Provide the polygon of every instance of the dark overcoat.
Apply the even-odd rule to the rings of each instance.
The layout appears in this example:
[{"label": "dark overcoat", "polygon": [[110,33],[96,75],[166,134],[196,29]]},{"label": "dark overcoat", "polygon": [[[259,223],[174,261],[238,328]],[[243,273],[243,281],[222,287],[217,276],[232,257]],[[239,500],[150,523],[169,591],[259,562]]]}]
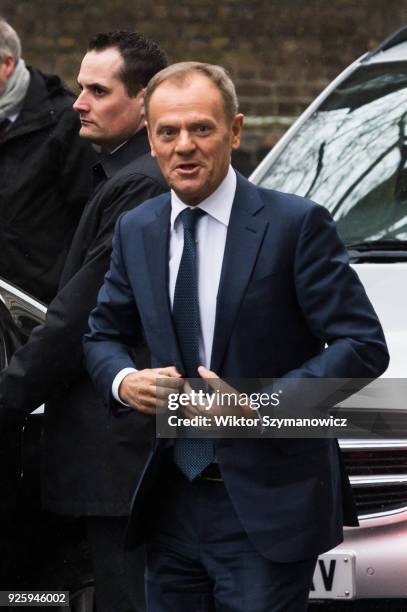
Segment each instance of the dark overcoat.
[{"label": "dark overcoat", "polygon": [[84,212],[73,240],[61,279],[60,289],[49,307],[45,324],[34,330],[27,344],[18,351],[0,377],[0,421],[17,414],[23,416],[46,400],[44,437],[43,488],[43,501],[46,509],[64,514],[81,515],[128,515],[131,498],[149,447],[151,420],[135,412],[121,419],[112,418],[107,408],[96,394],[83,365],[82,338],[86,330],[89,313],[96,302],[97,294],[109,265],[113,229],[119,214],[168,189],[156,162],[150,155],[146,133],[143,129],[114,154],[104,159],[93,168],[98,185]]},{"label": "dark overcoat", "polygon": [[92,166],[96,161],[96,154],[90,144],[79,136],[80,123],[72,104],[75,98],[57,75],[46,75],[30,67],[30,83],[21,110],[16,120],[0,140],[0,275],[47,304],[56,294],[60,277],[73,235],[84,207],[92,191]]}]

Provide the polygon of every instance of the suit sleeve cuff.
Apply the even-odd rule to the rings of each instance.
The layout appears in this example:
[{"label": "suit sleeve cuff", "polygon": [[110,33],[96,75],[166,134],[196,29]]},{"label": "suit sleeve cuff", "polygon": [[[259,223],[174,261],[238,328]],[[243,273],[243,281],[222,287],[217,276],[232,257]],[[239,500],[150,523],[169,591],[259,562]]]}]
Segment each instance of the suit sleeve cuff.
[{"label": "suit sleeve cuff", "polygon": [[119,388],[121,383],[128,374],[139,371],[135,368],[129,368],[125,368],[119,371],[115,377],[112,384],[112,394],[115,400],[125,406],[130,406],[121,400],[119,396]]}]

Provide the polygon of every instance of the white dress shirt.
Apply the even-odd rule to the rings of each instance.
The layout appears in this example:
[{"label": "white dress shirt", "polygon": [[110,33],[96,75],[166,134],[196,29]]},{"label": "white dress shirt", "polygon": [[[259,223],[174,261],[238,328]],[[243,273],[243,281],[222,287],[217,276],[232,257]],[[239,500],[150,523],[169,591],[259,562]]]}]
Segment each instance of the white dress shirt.
[{"label": "white dress shirt", "polygon": [[[227,175],[215,191],[207,198],[194,208],[201,208],[206,214],[198,219],[195,232],[197,247],[198,281],[198,295],[200,312],[201,336],[199,340],[201,365],[210,368],[215,322],[217,297],[222,266],[228,226],[236,188],[236,174],[230,165]],[[184,241],[183,226],[179,215],[188,205],[182,202],[172,189],[171,196],[170,237],[169,248],[169,297],[172,308],[177,276],[182,254]],[[138,371],[134,368],[125,368],[118,373],[113,381],[112,392],[114,398],[122,403],[118,394],[119,387],[124,377],[131,372]]]}]

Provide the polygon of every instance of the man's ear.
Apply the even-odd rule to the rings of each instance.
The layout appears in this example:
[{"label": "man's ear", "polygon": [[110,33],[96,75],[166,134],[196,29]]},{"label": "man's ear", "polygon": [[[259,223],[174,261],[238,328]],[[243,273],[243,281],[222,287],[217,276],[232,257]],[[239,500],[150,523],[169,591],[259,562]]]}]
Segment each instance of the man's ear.
[{"label": "man's ear", "polygon": [[15,68],[16,64],[15,58],[13,56],[9,55],[5,58],[4,62],[5,66],[5,75],[7,79],[11,76]]},{"label": "man's ear", "polygon": [[238,113],[234,117],[231,128],[232,136],[231,143],[231,147],[233,150],[239,148],[240,144],[241,134],[242,129],[244,120],[244,116],[242,113]]}]

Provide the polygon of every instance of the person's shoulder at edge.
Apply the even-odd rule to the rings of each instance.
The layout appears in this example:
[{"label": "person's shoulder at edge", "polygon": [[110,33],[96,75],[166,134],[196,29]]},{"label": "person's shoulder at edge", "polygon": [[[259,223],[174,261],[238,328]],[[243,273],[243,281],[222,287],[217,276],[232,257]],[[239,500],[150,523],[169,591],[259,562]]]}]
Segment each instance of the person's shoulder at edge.
[{"label": "person's shoulder at edge", "polygon": [[113,185],[129,180],[137,181],[145,177],[149,178],[162,185],[168,192],[168,187],[157,162],[148,152],[132,160],[126,164],[111,177],[109,181],[109,184]]}]

